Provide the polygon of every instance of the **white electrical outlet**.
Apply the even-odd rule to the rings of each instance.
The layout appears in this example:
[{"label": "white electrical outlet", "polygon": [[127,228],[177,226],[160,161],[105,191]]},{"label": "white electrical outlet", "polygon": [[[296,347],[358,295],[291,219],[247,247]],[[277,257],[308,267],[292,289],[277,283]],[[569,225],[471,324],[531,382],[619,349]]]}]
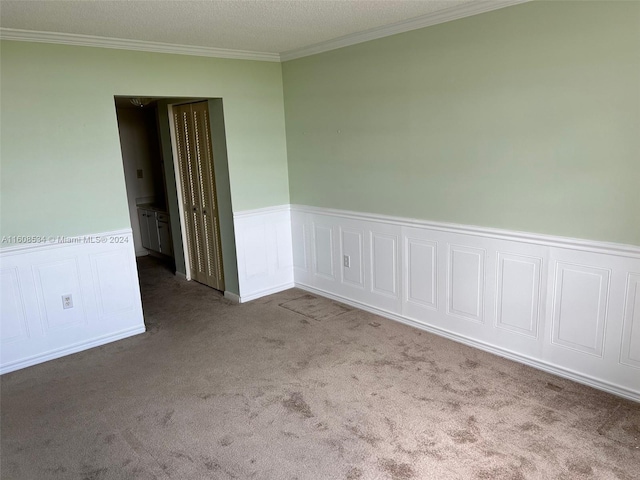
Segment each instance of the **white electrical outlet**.
[{"label": "white electrical outlet", "polygon": [[350,256],[346,255],[343,256],[343,261],[344,267],[349,268],[350,268]]},{"label": "white electrical outlet", "polygon": [[62,296],[62,299],[63,309],[68,309],[73,308],[73,303],[72,294],[67,294]]}]

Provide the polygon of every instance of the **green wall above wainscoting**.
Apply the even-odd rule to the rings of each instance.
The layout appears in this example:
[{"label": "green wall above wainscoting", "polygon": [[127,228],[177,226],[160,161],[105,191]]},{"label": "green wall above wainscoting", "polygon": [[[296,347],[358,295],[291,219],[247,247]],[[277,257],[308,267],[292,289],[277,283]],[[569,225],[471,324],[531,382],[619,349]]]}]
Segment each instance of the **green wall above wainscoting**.
[{"label": "green wall above wainscoting", "polygon": [[640,2],[532,2],[283,63],[283,71],[291,203],[640,245]]},{"label": "green wall above wainscoting", "polygon": [[123,172],[113,95],[223,99],[233,211],[292,203],[640,245],[640,2],[532,2],[291,61],[284,64],[9,41],[2,41],[0,58],[1,144],[0,232],[4,235],[77,235],[129,228]]},{"label": "green wall above wainscoting", "polygon": [[84,47],[3,41],[1,45],[1,230],[3,235],[74,235],[91,234],[130,227],[114,99],[114,95],[172,97],[223,98],[232,200],[236,211],[289,203],[281,66],[277,63],[209,58]]}]

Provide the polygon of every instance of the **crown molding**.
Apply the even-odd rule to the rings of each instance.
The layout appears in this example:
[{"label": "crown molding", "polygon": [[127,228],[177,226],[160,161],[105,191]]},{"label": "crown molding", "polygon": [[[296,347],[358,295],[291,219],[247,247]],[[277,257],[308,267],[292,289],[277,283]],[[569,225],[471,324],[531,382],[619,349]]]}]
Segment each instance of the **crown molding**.
[{"label": "crown molding", "polygon": [[282,52],[280,58],[282,62],[312,55],[348,46],[397,34],[459,19],[511,6],[528,2],[533,0],[481,0],[465,4],[391,24],[359,32],[305,47]]},{"label": "crown molding", "polygon": [[258,52],[218,48],[143,41],[87,35],[37,31],[6,28],[0,28],[0,39],[7,40],[94,47],[129,50],[162,53],[232,59],[251,60],[273,62],[280,62],[280,56],[276,53]]},{"label": "crown molding", "polygon": [[0,27],[0,39],[7,40],[70,45],[186,55],[220,58],[276,62],[282,62],[316,54],[405,32],[455,20],[527,2],[533,0],[479,0],[473,2],[391,24],[359,32],[301,48],[279,53],[259,52],[187,45],[114,38],[88,35],[13,29]]}]

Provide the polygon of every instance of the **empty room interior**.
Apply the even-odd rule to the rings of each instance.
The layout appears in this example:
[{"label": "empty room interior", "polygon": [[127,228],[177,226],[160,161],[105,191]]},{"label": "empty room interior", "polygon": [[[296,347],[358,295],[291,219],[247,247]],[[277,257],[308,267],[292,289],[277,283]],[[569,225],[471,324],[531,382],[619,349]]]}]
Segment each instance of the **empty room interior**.
[{"label": "empty room interior", "polygon": [[640,474],[640,1],[437,0],[171,1],[0,0],[0,276],[0,477],[13,480],[52,479],[638,479]]}]

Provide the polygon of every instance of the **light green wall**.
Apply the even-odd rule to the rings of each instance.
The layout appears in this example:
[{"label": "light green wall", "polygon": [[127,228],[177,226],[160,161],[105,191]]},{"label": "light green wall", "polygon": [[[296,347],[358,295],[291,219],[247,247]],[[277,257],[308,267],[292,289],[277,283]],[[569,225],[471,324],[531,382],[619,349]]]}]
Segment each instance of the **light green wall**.
[{"label": "light green wall", "polygon": [[[1,130],[0,228],[2,235],[76,235],[129,227],[125,190],[113,95],[223,98],[233,211],[289,203],[296,203],[636,244],[640,244],[640,11],[639,2],[533,2],[288,62],[279,64],[7,41],[1,43],[0,86]],[[285,148],[282,77],[284,81],[287,143]]]},{"label": "light green wall", "polygon": [[640,2],[533,2],[287,62],[283,66],[291,202],[294,203],[640,245]]},{"label": "light green wall", "polygon": [[1,114],[1,216],[0,227],[2,235],[79,235],[130,227],[113,95],[219,98],[224,100],[231,192],[234,211],[289,203],[281,66],[275,63],[219,59],[82,47],[3,41],[1,45],[0,86]]}]

